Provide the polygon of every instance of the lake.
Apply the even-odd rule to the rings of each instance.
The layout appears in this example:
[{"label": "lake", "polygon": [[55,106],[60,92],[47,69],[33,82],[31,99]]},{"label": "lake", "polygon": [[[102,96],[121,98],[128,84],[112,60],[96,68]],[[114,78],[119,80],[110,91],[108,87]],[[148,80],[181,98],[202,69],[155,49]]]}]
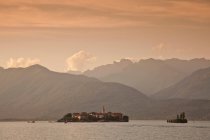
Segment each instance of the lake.
[{"label": "lake", "polygon": [[37,123],[17,122],[0,122],[0,140],[210,140],[210,121],[202,121],[190,122],[187,124],[170,124],[163,121],[131,121],[128,123],[70,123],[66,124],[62,123],[36,122]]}]

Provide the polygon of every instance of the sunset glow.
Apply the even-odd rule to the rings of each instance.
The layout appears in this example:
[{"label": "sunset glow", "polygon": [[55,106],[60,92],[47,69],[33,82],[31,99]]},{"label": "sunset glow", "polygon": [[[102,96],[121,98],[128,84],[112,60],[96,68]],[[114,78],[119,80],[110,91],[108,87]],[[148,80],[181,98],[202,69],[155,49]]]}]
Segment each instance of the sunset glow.
[{"label": "sunset glow", "polygon": [[64,71],[70,68],[68,59],[82,51],[84,54],[88,54],[95,60],[90,62],[85,60],[81,63],[86,63],[86,66],[72,69],[73,70],[79,70],[83,71],[87,69],[91,69],[96,66],[113,62],[122,58],[142,59],[149,58],[155,58],[160,59],[175,58],[188,59],[205,57],[210,59],[210,2],[206,0],[114,0],[38,0],[0,0],[0,47],[1,51],[0,64],[3,67],[7,67],[7,62],[12,59],[17,60],[21,58],[26,59],[35,59],[39,63],[57,71]]}]

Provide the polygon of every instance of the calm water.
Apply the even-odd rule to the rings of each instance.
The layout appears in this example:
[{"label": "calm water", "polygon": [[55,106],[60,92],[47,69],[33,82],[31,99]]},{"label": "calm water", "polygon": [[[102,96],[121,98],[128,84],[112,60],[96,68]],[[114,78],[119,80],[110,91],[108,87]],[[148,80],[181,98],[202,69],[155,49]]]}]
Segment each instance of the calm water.
[{"label": "calm water", "polygon": [[34,123],[20,122],[0,122],[0,140],[210,140],[210,122],[190,122],[187,124],[168,124],[164,121],[132,121],[128,123],[72,123],[68,124],[58,123],[38,122],[33,124]]}]

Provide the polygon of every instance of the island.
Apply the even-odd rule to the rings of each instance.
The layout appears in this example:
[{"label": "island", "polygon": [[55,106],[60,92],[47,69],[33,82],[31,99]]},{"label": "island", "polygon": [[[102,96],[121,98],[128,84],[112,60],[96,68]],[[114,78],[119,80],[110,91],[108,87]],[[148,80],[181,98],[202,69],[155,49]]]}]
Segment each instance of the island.
[{"label": "island", "polygon": [[169,123],[188,123],[188,120],[186,119],[185,112],[181,113],[179,116],[178,114],[176,119],[168,120],[166,121]]},{"label": "island", "polygon": [[77,113],[70,113],[66,114],[63,118],[60,119],[56,122],[66,122],[64,123],[73,122],[129,122],[129,118],[128,116],[121,113],[106,112],[104,107],[103,106],[103,111],[101,112],[93,112],[89,113],[85,112]]}]

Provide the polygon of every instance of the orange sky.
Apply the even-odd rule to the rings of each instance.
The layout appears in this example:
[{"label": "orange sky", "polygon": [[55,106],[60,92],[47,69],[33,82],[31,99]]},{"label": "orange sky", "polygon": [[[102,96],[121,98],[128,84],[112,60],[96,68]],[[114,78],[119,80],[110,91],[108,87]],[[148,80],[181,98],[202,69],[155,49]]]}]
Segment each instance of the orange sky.
[{"label": "orange sky", "polygon": [[[0,48],[1,52],[0,59],[0,66],[8,67],[13,63],[17,64],[39,63],[57,71],[63,71],[67,69],[78,70],[84,70],[95,66],[112,62],[121,58],[129,58],[136,59],[153,57],[162,59],[175,57],[179,58],[188,59],[196,57],[203,57],[210,58],[210,1],[206,0],[84,0],[7,0],[0,0]],[[71,56],[82,57],[77,59]]]},{"label": "orange sky", "polygon": [[191,27],[197,26],[201,26],[208,25],[210,18],[210,11],[209,4],[208,0],[85,0],[35,0],[1,0],[0,8],[1,12],[0,15],[0,19],[4,21],[0,23],[0,27],[47,27],[70,28],[79,28],[83,27],[88,28],[123,27],[156,26],[163,23],[165,24],[165,19],[168,23],[178,26],[189,26],[189,22]]}]

